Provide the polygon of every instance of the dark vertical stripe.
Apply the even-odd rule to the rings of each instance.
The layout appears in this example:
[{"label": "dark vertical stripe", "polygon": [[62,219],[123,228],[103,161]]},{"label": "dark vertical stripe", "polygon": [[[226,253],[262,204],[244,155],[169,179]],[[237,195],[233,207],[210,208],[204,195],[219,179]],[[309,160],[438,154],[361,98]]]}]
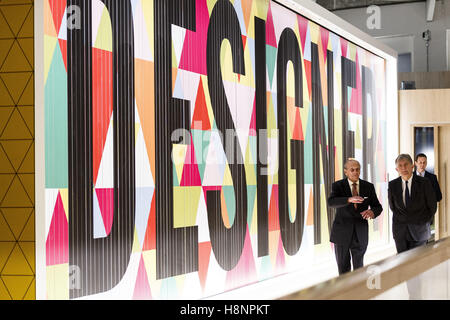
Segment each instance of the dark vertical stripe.
[{"label": "dark vertical stripe", "polygon": [[68,30],[68,92],[69,172],[69,264],[80,268],[81,288],[70,290],[70,297],[75,298],[109,290],[119,282],[126,270],[131,253],[134,233],[135,203],[135,157],[134,126],[134,37],[132,11],[130,1],[102,0],[110,14],[111,19],[113,46],[113,103],[114,125],[114,214],[110,235],[105,238],[93,239],[93,177],[92,156],[93,152],[92,137],[92,94],[91,1],[70,0],[68,5],[78,5],[81,10],[81,29]]}]

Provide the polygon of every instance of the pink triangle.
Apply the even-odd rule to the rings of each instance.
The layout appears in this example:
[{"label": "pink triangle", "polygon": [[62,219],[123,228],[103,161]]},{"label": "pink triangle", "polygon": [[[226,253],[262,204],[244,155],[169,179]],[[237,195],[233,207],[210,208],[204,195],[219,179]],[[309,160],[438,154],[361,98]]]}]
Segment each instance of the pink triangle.
[{"label": "pink triangle", "polygon": [[58,38],[59,43],[61,52],[63,59],[66,71],[67,73],[67,41],[62,39],[60,39]]},{"label": "pink triangle", "polygon": [[247,224],[246,236],[243,249],[241,255],[240,259],[235,268],[227,272],[226,283],[227,289],[231,289],[245,284],[245,285],[257,282],[255,261],[254,259],[252,246],[249,229]]},{"label": "pink triangle", "polygon": [[327,50],[329,38],[329,31],[326,29],[322,27],[320,27],[320,31],[322,46],[323,51],[324,55],[324,61],[326,61],[327,55]]},{"label": "pink triangle", "polygon": [[276,260],[276,269],[278,272],[279,273],[283,272],[285,268],[285,255],[282,241],[281,234],[280,232],[278,247],[277,255]]},{"label": "pink triangle", "polygon": [[251,119],[250,123],[249,134],[251,136],[255,136],[257,135],[256,126],[256,97],[255,97]]},{"label": "pink triangle", "polygon": [[194,31],[186,30],[186,33],[180,61],[178,68],[197,73],[206,75],[207,71],[206,60],[207,36],[209,21],[209,14],[206,2],[206,0],[196,0],[196,30]]},{"label": "pink triangle", "polygon": [[301,44],[302,46],[302,52],[304,52],[305,47],[306,37],[308,25],[308,20],[303,17],[299,15],[297,16],[298,20],[299,28]]},{"label": "pink triangle", "polygon": [[141,255],[135,286],[133,296],[133,300],[147,300],[152,299],[151,291],[145,266],[142,254]]},{"label": "pink triangle", "polygon": [[362,86],[360,70],[359,66],[359,62],[358,53],[356,53],[356,57],[355,61],[356,67],[356,88],[352,88],[352,92],[350,104],[349,111],[350,112],[357,114],[362,114]]},{"label": "pink triangle", "polygon": [[187,155],[186,153],[185,163],[183,167],[182,177],[181,179],[180,186],[201,186],[201,180],[196,159],[193,140],[191,136],[191,142],[187,149]]},{"label": "pink triangle", "polygon": [[114,188],[99,188],[95,189],[101,213],[105,227],[106,235],[109,235],[112,226],[114,214]]},{"label": "pink triangle", "polygon": [[68,251],[68,223],[60,193],[58,191],[58,194],[55,205],[50,226],[49,231],[46,242],[46,265],[52,265],[68,263],[69,262]]},{"label": "pink triangle", "polygon": [[277,47],[277,43],[275,33],[273,20],[271,8],[271,4],[269,2],[268,12],[266,22],[266,44],[276,48]]},{"label": "pink triangle", "polygon": [[343,57],[347,57],[347,53],[348,41],[343,38],[340,38],[341,46],[341,52]]}]

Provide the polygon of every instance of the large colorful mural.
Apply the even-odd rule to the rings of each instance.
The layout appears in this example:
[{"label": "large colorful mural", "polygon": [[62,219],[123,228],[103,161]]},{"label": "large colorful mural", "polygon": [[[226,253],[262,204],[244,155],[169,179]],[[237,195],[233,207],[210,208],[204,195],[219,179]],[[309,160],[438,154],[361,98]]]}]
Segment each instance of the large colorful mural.
[{"label": "large colorful mural", "polygon": [[[381,204],[386,208],[386,113],[385,60],[352,43],[274,0],[43,0],[45,28],[45,179],[46,299],[99,298],[148,299],[202,298],[293,271],[310,270],[319,261],[333,258],[333,248],[328,238],[334,212],[325,205],[332,182],[343,177],[342,161],[351,156],[362,162],[362,177],[375,183]],[[370,222],[370,247],[388,242],[387,213]]]}]

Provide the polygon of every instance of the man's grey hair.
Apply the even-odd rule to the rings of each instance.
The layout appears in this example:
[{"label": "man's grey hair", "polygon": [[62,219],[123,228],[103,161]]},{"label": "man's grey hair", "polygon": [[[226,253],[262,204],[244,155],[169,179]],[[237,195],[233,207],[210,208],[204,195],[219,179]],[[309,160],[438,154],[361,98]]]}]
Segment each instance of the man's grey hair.
[{"label": "man's grey hair", "polygon": [[396,165],[399,161],[404,160],[408,161],[411,164],[413,164],[413,161],[410,155],[408,154],[401,154],[396,158],[395,163]]},{"label": "man's grey hair", "polygon": [[360,168],[361,166],[358,160],[357,160],[353,158],[349,158],[345,161],[344,165],[344,169],[347,169],[349,163],[352,162],[356,162],[359,166]]}]

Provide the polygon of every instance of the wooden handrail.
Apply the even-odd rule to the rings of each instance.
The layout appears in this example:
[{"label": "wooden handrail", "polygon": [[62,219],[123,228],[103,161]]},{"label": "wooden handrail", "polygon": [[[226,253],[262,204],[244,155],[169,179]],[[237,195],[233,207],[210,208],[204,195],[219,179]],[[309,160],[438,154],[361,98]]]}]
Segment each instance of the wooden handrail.
[{"label": "wooden handrail", "polygon": [[[401,283],[407,281],[441,263],[450,259],[450,238],[445,238],[433,243],[410,250],[385,259],[378,262],[329,280],[314,286],[299,291],[280,298],[282,300],[365,300],[373,298]],[[379,278],[379,287],[374,289],[370,282],[374,275],[374,270]]]}]

